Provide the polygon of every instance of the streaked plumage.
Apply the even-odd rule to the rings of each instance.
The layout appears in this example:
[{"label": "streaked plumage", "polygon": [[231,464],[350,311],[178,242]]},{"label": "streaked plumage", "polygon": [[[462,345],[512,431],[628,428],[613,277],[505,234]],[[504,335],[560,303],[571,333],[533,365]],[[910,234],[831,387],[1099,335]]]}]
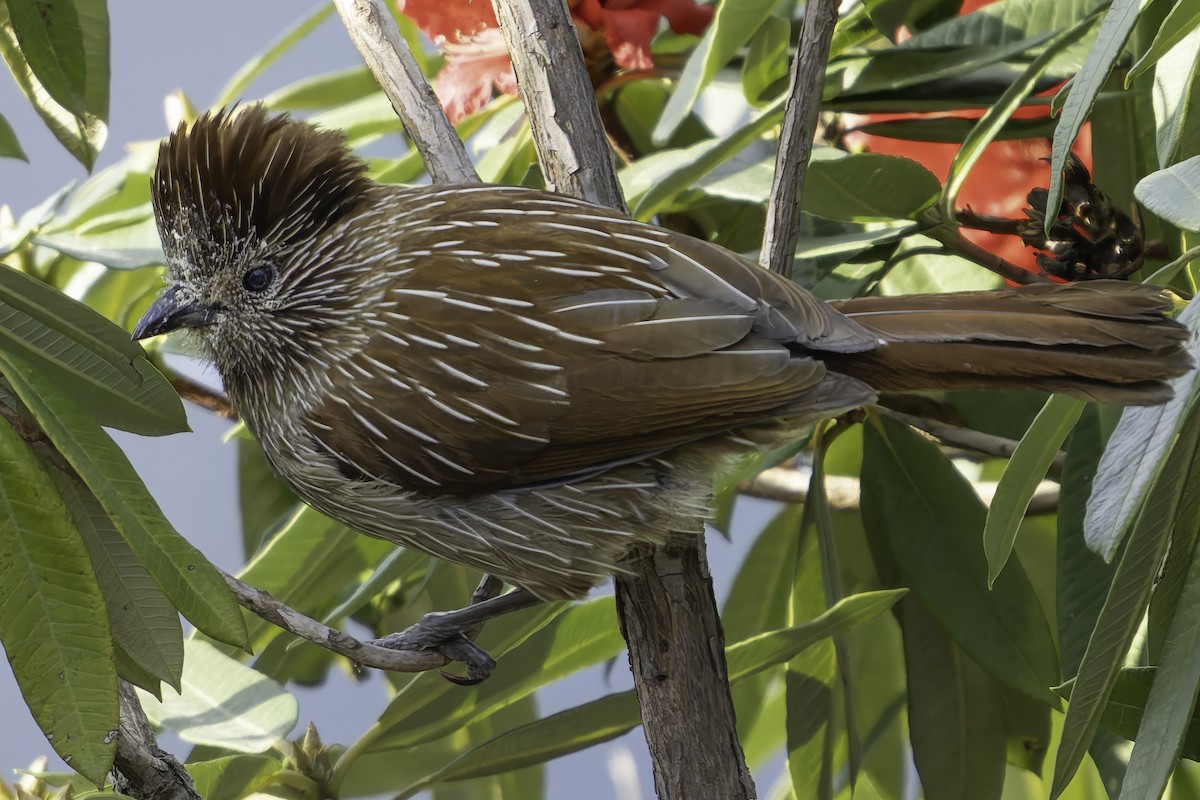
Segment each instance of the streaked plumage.
[{"label": "streaked plumage", "polygon": [[[1159,402],[1168,394],[1163,381],[1188,369],[1183,329],[1163,317],[1169,303],[1157,290],[1110,283],[964,295],[856,300],[832,306],[723,248],[568,198],[516,187],[460,186],[409,189],[375,185],[338,136],[256,108],[205,117],[164,143],[154,181],[154,205],[172,278],[178,286],[167,305],[149,313],[138,334],[197,325],[233,400],[281,478],[313,506],[361,531],[492,572],[545,598],[576,597],[614,570],[633,544],[693,531],[705,511],[712,471],[749,440],[769,443],[805,424],[872,401],[875,389],[978,385],[1032,386],[1117,402]],[[248,270],[266,267],[274,278],[262,292],[243,286]]]}]

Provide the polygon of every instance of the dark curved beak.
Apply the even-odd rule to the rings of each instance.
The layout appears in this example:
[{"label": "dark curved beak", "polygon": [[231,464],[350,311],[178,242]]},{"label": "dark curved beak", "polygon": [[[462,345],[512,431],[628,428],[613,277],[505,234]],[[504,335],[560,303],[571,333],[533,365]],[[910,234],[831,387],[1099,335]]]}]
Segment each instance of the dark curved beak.
[{"label": "dark curved beak", "polygon": [[132,335],[133,340],[139,340],[184,328],[208,326],[215,320],[215,310],[201,304],[183,292],[179,285],[174,285],[168,289],[153,303],[134,328]]}]

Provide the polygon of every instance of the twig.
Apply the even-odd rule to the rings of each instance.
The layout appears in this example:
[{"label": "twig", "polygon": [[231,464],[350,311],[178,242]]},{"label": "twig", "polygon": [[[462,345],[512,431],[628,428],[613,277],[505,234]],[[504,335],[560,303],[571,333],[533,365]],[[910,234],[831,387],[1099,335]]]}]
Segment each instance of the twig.
[{"label": "twig", "polygon": [[172,371],[167,370],[168,379],[170,383],[182,399],[205,409],[224,419],[236,421],[240,417],[226,396],[217,391]]},{"label": "twig", "polygon": [[[808,472],[782,467],[775,467],[766,470],[738,485],[738,492],[745,495],[784,503],[803,504],[808,500],[810,478]],[[846,476],[827,475],[825,485],[828,504],[832,511],[852,511],[860,508],[860,484],[857,478]],[[1049,480],[1039,483],[1026,513],[1030,516],[1057,513],[1059,500],[1059,485]],[[997,483],[993,481],[972,482],[973,487],[985,504],[990,504],[995,494]]]},{"label": "twig", "polygon": [[[702,525],[694,537],[676,537],[658,549],[642,551],[625,559],[626,573],[615,577],[618,620],[626,640],[646,738],[652,758],[657,795],[662,800],[711,797],[732,800],[755,797],[755,789],[738,738],[724,655],[724,637],[705,557]],[[555,188],[616,209],[625,210],[574,27],[562,0],[494,0],[536,138],[543,171]]]},{"label": "twig", "polygon": [[353,41],[376,80],[383,89],[424,161],[433,181],[439,183],[474,183],[479,179],[462,141],[447,118],[402,36],[385,0],[333,0]]},{"label": "twig", "polygon": [[[576,31],[562,0],[498,0],[494,6],[513,64],[521,95],[528,108],[532,132],[547,188],[627,212],[619,184],[612,166],[611,155]],[[577,63],[581,69],[569,68]]]},{"label": "twig", "polygon": [[141,800],[200,800],[191,777],[180,763],[170,754],[160,749],[134,688],[122,679],[119,683],[120,722],[117,734],[117,751],[113,768],[114,786],[119,793]]},{"label": "twig", "polygon": [[831,40],[838,18],[838,0],[809,0],[806,5],[797,55],[793,62],[788,96],[777,155],[760,263],[777,273],[790,276],[798,234],[805,177],[812,151]]},{"label": "twig", "polygon": [[1023,285],[1028,284],[1049,282],[1047,277],[1021,268],[999,256],[975,244],[960,234],[957,229],[947,225],[936,225],[921,232],[940,242],[953,252],[970,260],[1012,282]]},{"label": "twig", "polygon": [[[926,433],[935,438],[943,444],[982,454],[1004,458],[1010,458],[1019,443],[1018,441],[982,432],[933,419],[909,414],[884,407],[876,406],[873,410]],[[1052,467],[1057,470],[1061,470],[1066,454],[1059,450],[1052,460]]]},{"label": "twig", "polygon": [[385,647],[359,640],[342,631],[329,627],[291,608],[263,590],[246,583],[222,571],[223,577],[242,606],[273,625],[350,659],[357,665],[398,672],[422,672],[441,668],[452,660],[436,650],[402,650]]}]

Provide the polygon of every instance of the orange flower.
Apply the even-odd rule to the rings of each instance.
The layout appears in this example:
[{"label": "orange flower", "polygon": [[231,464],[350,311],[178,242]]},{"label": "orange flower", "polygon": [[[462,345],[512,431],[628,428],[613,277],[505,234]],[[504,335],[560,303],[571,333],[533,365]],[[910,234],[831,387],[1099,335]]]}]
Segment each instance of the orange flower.
[{"label": "orange flower", "polygon": [[[496,90],[510,94],[516,94],[516,82],[493,9],[487,0],[397,0],[398,6],[443,52],[447,63],[436,79],[437,94],[451,119],[456,121],[484,106]],[[697,5],[693,0],[570,0],[572,15],[590,49],[598,45],[611,52],[613,61],[621,68],[641,70],[652,68],[650,45],[663,17],[677,33],[701,34],[711,20],[713,12],[710,6]]]}]

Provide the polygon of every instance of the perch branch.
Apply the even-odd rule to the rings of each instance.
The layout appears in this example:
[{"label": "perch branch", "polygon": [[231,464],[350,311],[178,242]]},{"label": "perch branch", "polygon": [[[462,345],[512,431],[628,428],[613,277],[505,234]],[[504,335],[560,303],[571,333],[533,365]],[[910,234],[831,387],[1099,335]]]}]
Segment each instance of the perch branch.
[{"label": "perch branch", "polygon": [[838,19],[838,0],[809,0],[806,5],[802,29],[796,57],[793,62],[770,199],[760,264],[780,274],[790,276],[798,234],[805,177],[812,150],[819,114],[821,97],[832,36]]},{"label": "perch branch", "polygon": [[[756,795],[738,738],[724,657],[724,637],[704,551],[702,526],[694,537],[675,537],[657,550],[646,549],[625,559],[626,574],[615,577],[617,614],[625,638],[660,800],[709,797],[736,800]],[[496,13],[513,59],[515,73],[525,101],[544,174],[553,187],[586,200],[625,210],[575,30],[563,0],[495,0]]]},{"label": "perch branch", "polygon": [[447,118],[402,36],[385,0],[335,0],[335,4],[350,36],[376,80],[382,88],[424,161],[432,179],[437,183],[478,183],[478,176],[462,141]]},{"label": "perch branch", "polygon": [[168,369],[165,371],[172,386],[183,400],[194,404],[211,412],[221,418],[234,421],[238,420],[238,414],[226,396],[219,392],[189,378]]},{"label": "perch branch", "polygon": [[133,686],[122,679],[119,683],[120,720],[117,736],[117,751],[113,768],[114,786],[119,793],[141,800],[200,800],[191,777],[180,763],[170,754],[160,749]]}]

